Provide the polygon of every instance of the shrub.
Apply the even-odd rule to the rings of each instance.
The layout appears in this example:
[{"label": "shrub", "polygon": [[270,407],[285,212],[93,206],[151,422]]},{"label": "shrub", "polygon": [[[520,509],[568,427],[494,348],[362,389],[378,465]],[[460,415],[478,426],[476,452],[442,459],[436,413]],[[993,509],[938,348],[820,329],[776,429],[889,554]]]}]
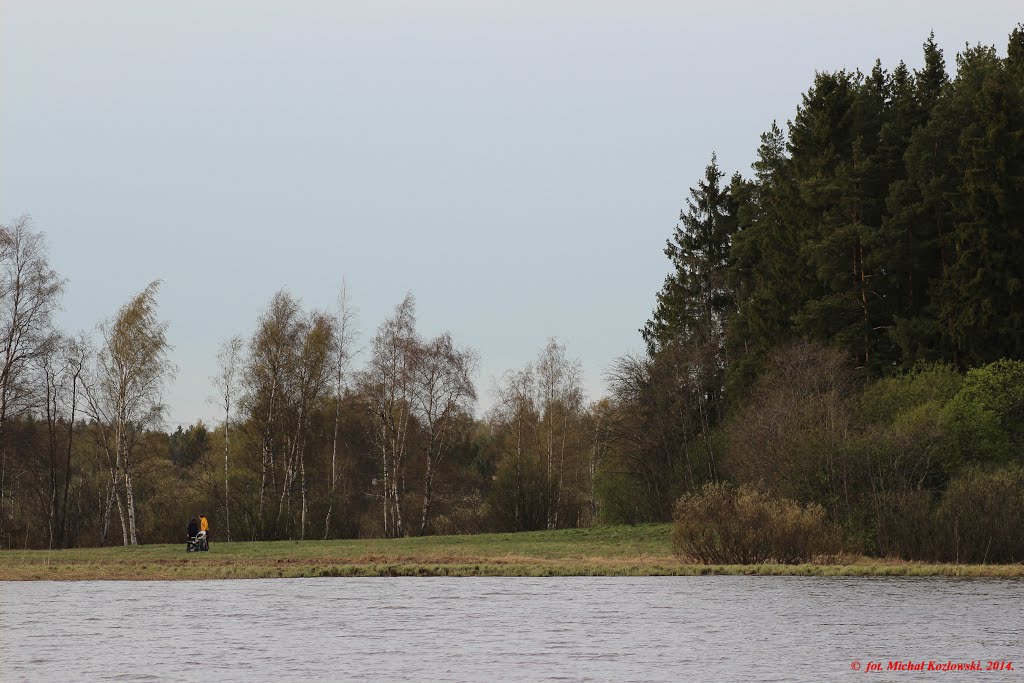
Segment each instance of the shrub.
[{"label": "shrub", "polygon": [[780,349],[769,357],[765,371],[752,387],[746,399],[736,410],[724,428],[727,447],[720,461],[721,473],[738,482],[761,482],[773,493],[803,502],[814,501],[832,506],[833,512],[838,512],[835,502],[856,477],[854,460],[849,454],[851,405],[849,399],[854,390],[854,379],[843,352],[807,342],[799,342]]},{"label": "shrub", "polygon": [[543,465],[538,458],[513,454],[500,463],[495,476],[487,503],[493,516],[493,523],[495,530],[503,532],[514,532],[538,530],[547,528],[549,516],[549,503],[553,498]]},{"label": "shrub", "polygon": [[876,527],[875,549],[878,555],[912,560],[934,561],[940,559],[943,553],[944,536],[936,523],[934,512],[934,495],[928,491],[912,489],[903,489],[878,492],[872,496],[873,509]]},{"label": "shrub", "polygon": [[[951,435],[947,406],[962,385],[962,378],[953,366],[938,364],[920,364],[910,371],[874,382],[863,391],[857,401],[857,451],[862,452],[870,463],[870,472],[859,472],[859,483],[870,483],[870,493],[875,494],[880,489],[897,492],[892,500],[882,501],[883,506],[911,504],[901,498],[911,490],[922,489],[938,490],[945,487],[950,472],[959,460],[956,444]],[[880,501],[875,500],[876,511]]]},{"label": "shrub", "polygon": [[944,560],[969,563],[1008,563],[1024,561],[1024,467],[1010,466],[995,471],[969,470],[952,480],[936,512],[937,521],[946,539]]},{"label": "shrub", "polygon": [[464,496],[438,496],[438,508],[445,510],[433,517],[429,524],[430,533],[438,535],[454,535],[486,533],[491,531],[491,512],[488,506],[483,500],[479,492],[474,491]]},{"label": "shrub", "polygon": [[706,484],[701,493],[685,495],[677,501],[675,508],[675,525],[672,536],[675,551],[683,558],[710,564],[760,564],[770,562],[789,564],[802,563],[837,555],[841,549],[839,530],[827,520],[824,508],[815,504],[803,506],[793,500],[773,497],[759,489],[746,485],[735,488],[726,484]]},{"label": "shrub", "polygon": [[950,481],[946,491],[936,505],[934,494],[921,490],[882,492],[874,496],[876,519],[876,549],[880,555],[912,560],[972,563],[1010,563],[1024,560],[1024,472],[1024,468],[1012,466],[994,470],[968,469]]},{"label": "shrub", "polygon": [[967,458],[986,463],[1024,463],[1024,361],[1004,359],[967,372],[962,388],[949,404],[951,421],[960,450]]},{"label": "shrub", "polygon": [[914,366],[911,370],[877,380],[866,387],[859,397],[858,406],[862,418],[875,423],[888,423],[896,416],[926,406],[942,408],[957,394],[963,383],[963,377],[954,365],[939,363],[922,363]]}]

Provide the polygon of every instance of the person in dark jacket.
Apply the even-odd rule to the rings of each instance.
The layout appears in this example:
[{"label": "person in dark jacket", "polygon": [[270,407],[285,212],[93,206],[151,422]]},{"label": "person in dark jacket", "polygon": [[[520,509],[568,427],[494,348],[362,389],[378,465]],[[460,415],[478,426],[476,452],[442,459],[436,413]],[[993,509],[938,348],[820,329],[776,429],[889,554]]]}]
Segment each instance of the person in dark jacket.
[{"label": "person in dark jacket", "polygon": [[199,528],[199,524],[194,516],[190,521],[187,532],[189,539],[193,539],[198,534]]}]

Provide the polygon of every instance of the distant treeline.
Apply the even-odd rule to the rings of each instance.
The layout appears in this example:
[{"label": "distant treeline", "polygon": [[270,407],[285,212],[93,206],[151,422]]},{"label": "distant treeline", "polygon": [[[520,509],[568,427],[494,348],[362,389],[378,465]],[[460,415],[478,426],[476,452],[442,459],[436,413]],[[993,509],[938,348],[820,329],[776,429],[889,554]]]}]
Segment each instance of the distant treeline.
[{"label": "distant treeline", "polygon": [[[49,268],[41,235],[23,218],[2,229],[3,365],[0,380],[0,544],[21,547],[181,541],[189,517],[207,513],[215,540],[389,536],[562,528],[612,522],[667,521],[681,513],[681,546],[711,558],[728,556],[714,544],[725,538],[759,539],[779,528],[776,549],[742,549],[740,557],[793,559],[815,551],[807,529],[819,529],[823,552],[851,551],[936,560],[1017,561],[1024,555],[1024,435],[1024,28],[1013,30],[1005,59],[989,47],[969,47],[958,55],[953,80],[933,38],[924,44],[924,67],[819,73],[785,129],[774,125],[763,135],[751,176],[725,176],[714,159],[691,192],[665,251],[672,266],[643,334],[647,353],[619,358],[606,372],[607,396],[587,402],[578,362],[553,338],[529,365],[500,378],[490,412],[475,416],[477,352],[460,347],[449,334],[424,339],[416,329],[414,298],[408,295],[372,335],[360,341],[354,307],[343,290],[333,311],[309,311],[286,290],[272,297],[249,336],[224,341],[212,385],[223,419],[164,433],[161,394],[173,375],[154,282],[90,334],[71,338],[51,325],[65,282]],[[742,518],[744,528],[715,527]]]}]

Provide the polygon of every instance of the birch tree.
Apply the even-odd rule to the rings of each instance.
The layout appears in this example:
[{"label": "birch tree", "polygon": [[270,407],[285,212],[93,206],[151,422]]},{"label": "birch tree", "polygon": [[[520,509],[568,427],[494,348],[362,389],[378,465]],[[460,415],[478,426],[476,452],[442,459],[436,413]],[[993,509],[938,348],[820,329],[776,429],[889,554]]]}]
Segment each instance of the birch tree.
[{"label": "birch tree", "polygon": [[476,354],[469,350],[456,348],[450,335],[446,333],[420,346],[416,351],[412,370],[414,382],[413,395],[413,412],[425,434],[424,449],[425,467],[421,516],[419,531],[420,535],[426,534],[433,493],[433,481],[438,465],[451,448],[458,433],[460,416],[468,412],[476,398],[472,377],[476,362]]},{"label": "birch tree", "polygon": [[79,407],[79,385],[87,358],[86,346],[74,338],[62,338],[40,359],[38,378],[43,386],[43,405],[40,413],[44,419],[46,427],[47,459],[48,471],[46,495],[46,512],[49,549],[55,546],[67,547],[67,509],[72,471],[72,458],[74,450],[75,423]]},{"label": "birch tree", "polygon": [[63,488],[59,507],[60,511],[57,522],[57,538],[61,547],[66,548],[70,546],[71,539],[68,521],[68,510],[72,473],[72,460],[75,449],[75,432],[76,421],[81,404],[81,390],[90,356],[90,348],[83,333],[77,338],[68,338],[62,348],[63,366],[62,398],[63,410],[67,425],[67,437],[64,451],[65,459]]},{"label": "birch tree", "polygon": [[232,409],[237,399],[244,343],[241,337],[236,335],[227,340],[222,344],[217,356],[218,372],[211,378],[216,392],[214,399],[218,406],[224,410],[224,519],[226,539],[231,542],[230,519],[229,462]]},{"label": "birch tree", "polygon": [[[245,402],[261,453],[261,479],[257,517],[253,530],[253,539],[262,534],[291,537],[293,530],[292,497],[298,487],[299,501],[299,537],[303,539],[309,525],[308,482],[306,475],[306,456],[309,444],[312,413],[330,384],[332,373],[332,350],[335,345],[334,325],[331,317],[321,312],[304,313],[298,300],[283,289],[273,297],[250,343],[250,356],[244,375],[247,392]],[[276,497],[277,509],[272,518],[267,515],[270,496]]]},{"label": "birch tree", "polygon": [[122,537],[125,545],[138,545],[136,502],[133,482],[135,449],[146,430],[157,428],[161,424],[164,409],[162,395],[166,382],[173,377],[175,370],[167,356],[170,347],[166,338],[167,323],[158,319],[156,296],[161,283],[154,281],[122,307],[114,317],[101,325],[102,346],[97,356],[92,381],[86,396],[91,417],[99,424],[101,437],[111,471],[111,478],[103,529],[108,523],[111,505],[116,502],[122,523]]},{"label": "birch tree", "polygon": [[33,231],[30,218],[22,216],[8,226],[0,225],[0,536],[4,532],[7,516],[6,510],[13,492],[9,475],[8,448],[8,421],[22,414],[33,405],[37,393],[30,378],[34,364],[55,347],[57,336],[52,323],[52,317],[58,306],[66,283],[49,265],[43,233]]},{"label": "birch tree", "polygon": [[550,501],[548,507],[548,528],[558,528],[564,480],[567,448],[570,444],[570,435],[581,415],[583,397],[579,362],[567,359],[565,346],[551,338],[538,357],[536,365],[537,387],[537,405],[541,421],[538,430],[539,446],[544,458]]},{"label": "birch tree", "polygon": [[333,323],[335,330],[334,345],[332,351],[332,364],[334,399],[335,404],[331,451],[331,474],[328,498],[328,506],[324,522],[324,540],[329,538],[338,482],[339,431],[342,403],[357,334],[356,326],[357,310],[353,307],[347,285],[343,283],[339,291]]},{"label": "birch tree", "polygon": [[[507,373],[498,390],[499,402],[493,418],[504,439],[507,456],[505,468],[501,471],[504,500],[513,508],[505,512],[508,520],[516,529],[555,528],[565,524],[562,512],[565,502],[563,492],[568,464],[572,464],[571,474],[577,474],[580,456],[579,447],[583,397],[579,362],[567,359],[565,347],[551,338],[535,360],[520,371]],[[528,488],[542,488],[540,496]],[[542,525],[536,527],[538,518]]]},{"label": "birch tree", "polygon": [[415,330],[415,300],[410,292],[395,309],[393,316],[381,323],[371,343],[371,357],[367,367],[359,376],[359,383],[368,403],[373,428],[371,439],[380,461],[383,530],[385,537],[397,537],[405,535],[402,502],[405,491],[405,465],[414,394],[413,387],[413,366],[418,342]]},{"label": "birch tree", "polygon": [[[332,359],[332,349],[334,345],[334,329],[332,319],[323,313],[314,311],[301,323],[301,337],[302,345],[297,367],[296,388],[293,411],[295,416],[295,426],[285,470],[285,488],[282,498],[286,498],[289,504],[293,486],[298,476],[301,497],[300,518],[300,539],[304,539],[309,517],[308,508],[308,488],[305,465],[309,434],[311,414],[330,382]],[[279,519],[282,510],[279,505]]]},{"label": "birch tree", "polygon": [[258,434],[256,442],[260,452],[260,483],[257,512],[252,531],[253,540],[268,532],[265,514],[268,488],[273,492],[277,487],[277,464],[282,459],[279,451],[283,448],[280,424],[293,371],[295,351],[299,334],[298,319],[300,315],[300,304],[287,292],[282,290],[276,293],[265,311],[261,314],[257,328],[250,342],[249,358],[244,374],[246,389],[245,403],[251,428]]},{"label": "birch tree", "polygon": [[591,403],[585,415],[587,429],[589,433],[590,445],[587,461],[587,485],[589,497],[588,503],[590,523],[594,523],[598,516],[598,502],[596,486],[600,470],[609,449],[609,441],[610,423],[613,419],[614,409],[609,399],[603,398]]}]

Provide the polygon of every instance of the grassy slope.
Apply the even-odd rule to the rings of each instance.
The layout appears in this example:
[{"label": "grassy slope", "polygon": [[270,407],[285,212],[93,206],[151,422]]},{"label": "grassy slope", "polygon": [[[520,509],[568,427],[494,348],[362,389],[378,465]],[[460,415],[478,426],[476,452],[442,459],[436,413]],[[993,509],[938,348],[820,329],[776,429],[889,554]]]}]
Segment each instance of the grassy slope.
[{"label": "grassy slope", "polygon": [[0,551],[0,580],[175,579],[261,578],[333,576],[524,576],[754,574],[781,575],[881,575],[1024,576],[1024,565],[931,565],[863,560],[847,565],[801,565],[711,566],[680,563],[671,553],[668,524],[519,533],[378,540],[308,541],[213,543],[209,553],[185,553],[184,543],[171,545],[147,545],[134,548],[92,548],[55,551]]}]

